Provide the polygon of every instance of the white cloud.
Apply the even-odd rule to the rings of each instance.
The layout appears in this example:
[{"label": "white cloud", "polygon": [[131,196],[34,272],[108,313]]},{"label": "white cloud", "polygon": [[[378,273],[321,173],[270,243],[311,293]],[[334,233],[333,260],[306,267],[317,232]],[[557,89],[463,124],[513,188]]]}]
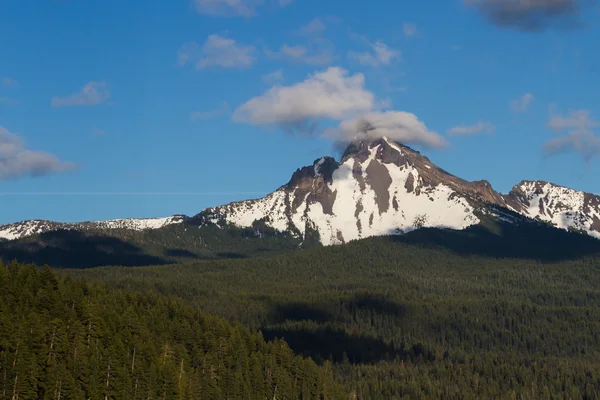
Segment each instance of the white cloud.
[{"label": "white cloud", "polygon": [[338,67],[331,67],[324,71],[315,73],[302,82],[289,86],[275,86],[262,95],[251,99],[236,109],[233,116],[235,121],[256,124],[276,124],[297,123],[316,118],[342,119],[353,113],[370,111],[374,105],[374,95],[364,88],[365,80],[362,74],[349,75],[348,71]]},{"label": "white cloud", "polygon": [[359,53],[355,52],[349,52],[348,56],[363,65],[376,67],[384,65],[389,65],[392,60],[400,57],[400,51],[391,48],[383,42],[379,41],[370,45],[373,51],[372,53],[366,52]]},{"label": "white cloud", "polygon": [[23,140],[15,134],[0,125],[0,180],[5,180],[29,176],[38,176],[67,171],[74,169],[75,165],[71,163],[61,161],[58,157],[48,153],[37,151],[33,151],[26,148]]},{"label": "white cloud", "polygon": [[411,37],[417,34],[418,33],[418,29],[416,25],[414,24],[408,23],[404,23],[402,29],[403,27],[403,32],[405,36],[410,37]]},{"label": "white cloud", "polygon": [[8,77],[2,77],[0,80],[3,86],[8,87],[13,87],[18,85],[18,83],[15,79]]},{"label": "white cloud", "polygon": [[535,97],[530,93],[525,93],[524,95],[517,99],[513,100],[510,102],[510,106],[511,110],[515,113],[522,113],[528,110],[528,109],[532,103],[535,99]]},{"label": "white cloud", "polygon": [[327,129],[325,135],[331,139],[343,141],[350,141],[365,135],[372,137],[383,137],[406,144],[413,144],[420,145],[431,148],[442,148],[448,145],[448,141],[436,132],[429,130],[425,124],[419,120],[417,116],[409,112],[397,111],[385,111],[383,112],[372,112],[366,113],[354,118],[341,122],[338,128],[333,128]]},{"label": "white cloud", "polygon": [[360,127],[367,123],[373,128],[367,131],[367,135],[379,137],[383,136],[409,144],[418,144],[428,147],[445,147],[447,140],[435,132],[429,130],[414,114],[400,111],[380,111],[390,106],[387,100],[377,100],[373,94],[365,88],[365,76],[359,73],[352,75],[340,67],[331,67],[326,70],[315,73],[303,81],[289,86],[275,86],[262,95],[251,99],[236,109],[233,115],[234,121],[258,125],[278,125],[287,130],[296,133],[314,132],[319,122],[323,119],[341,121],[337,128],[330,128],[320,132],[323,136],[336,141],[349,141],[360,134]]},{"label": "white cloud", "polygon": [[193,121],[200,120],[206,120],[230,114],[231,113],[231,109],[227,101],[225,101],[214,110],[201,112],[197,111],[191,113],[189,118]]},{"label": "white cloud", "polygon": [[587,160],[600,155],[600,138],[594,134],[594,129],[600,127],[600,122],[593,118],[589,110],[581,109],[579,110],[571,110],[565,115],[552,113],[548,125],[553,130],[557,132],[566,131],[566,134],[550,140],[545,143],[543,147],[546,152],[550,154],[554,154],[562,152],[573,151],[580,154]]},{"label": "white cloud", "polygon": [[54,107],[69,106],[98,105],[102,103],[110,97],[110,93],[105,82],[98,82],[92,81],[83,86],[80,92],[64,97],[54,97],[51,102]]},{"label": "white cloud", "polygon": [[473,125],[462,125],[454,127],[448,130],[448,134],[455,135],[473,135],[485,133],[489,133],[494,132],[495,128],[491,123],[481,121]]},{"label": "white cloud", "polygon": [[196,69],[202,69],[210,67],[233,68],[246,68],[252,65],[255,61],[253,46],[240,45],[233,39],[216,34],[212,34],[208,36],[201,49],[196,42],[189,42],[182,45],[178,52],[179,65],[184,65],[191,61],[196,62]]},{"label": "white cloud", "polygon": [[282,82],[284,80],[283,73],[283,69],[279,69],[267,74],[266,74],[262,76],[262,80],[265,84],[272,85],[278,84]]},{"label": "white cloud", "polygon": [[93,132],[94,135],[100,136],[104,136],[106,133],[106,132],[100,129],[94,129]]}]

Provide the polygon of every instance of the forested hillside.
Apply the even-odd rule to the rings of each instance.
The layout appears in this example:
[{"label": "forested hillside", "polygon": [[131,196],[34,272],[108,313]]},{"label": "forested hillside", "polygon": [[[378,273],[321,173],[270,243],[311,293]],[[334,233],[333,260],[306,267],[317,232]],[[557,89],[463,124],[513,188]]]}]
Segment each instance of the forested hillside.
[{"label": "forested hillside", "polygon": [[[357,399],[481,399],[490,398],[517,399],[597,399],[600,394],[600,262],[592,242],[579,248],[579,253],[550,248],[544,254],[542,240],[530,239],[535,245],[503,249],[498,245],[527,241],[527,235],[510,234],[508,242],[471,231],[453,233],[449,236],[440,234],[427,241],[417,236],[373,238],[340,246],[313,249],[260,258],[192,262],[185,265],[133,268],[114,267],[64,272],[104,282],[109,286],[129,290],[151,291],[180,297],[187,303],[262,331],[266,338],[284,338],[295,352],[312,357],[321,365],[332,363],[336,379]],[[577,242],[577,235],[565,234],[562,238]],[[560,241],[545,244],[556,247]]]},{"label": "forested hillside", "polygon": [[33,399],[256,399],[345,399],[345,395],[331,377],[331,367],[319,368],[312,360],[295,356],[284,341],[265,342],[262,336],[237,325],[232,325],[219,317],[210,316],[167,296],[107,290],[79,279],[60,278],[48,267],[41,268],[13,263],[3,266],[0,262],[0,399],[22,400]]},{"label": "forested hillside", "polygon": [[298,248],[302,240],[287,233],[278,232],[258,222],[249,228],[206,226],[199,226],[191,221],[157,229],[140,231],[127,229],[79,230],[60,230],[47,232],[12,241],[0,241],[0,258],[28,263],[47,264],[53,267],[70,268],[83,268],[110,265],[132,266],[169,264],[197,259],[242,258],[281,252]]}]

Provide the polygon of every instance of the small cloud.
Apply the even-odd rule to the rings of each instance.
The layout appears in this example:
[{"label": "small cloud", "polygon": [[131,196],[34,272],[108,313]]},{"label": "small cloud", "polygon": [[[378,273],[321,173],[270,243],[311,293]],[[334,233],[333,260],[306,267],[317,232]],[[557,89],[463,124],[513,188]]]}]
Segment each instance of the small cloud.
[{"label": "small cloud", "polygon": [[201,120],[206,120],[230,114],[231,113],[231,109],[228,102],[224,101],[220,106],[213,110],[209,111],[199,112],[198,111],[190,113],[190,118],[192,121]]},{"label": "small cloud", "polygon": [[572,28],[581,26],[581,17],[584,6],[594,4],[596,1],[582,0],[463,0],[466,7],[475,7],[489,21],[496,26],[504,28],[510,28],[525,32],[539,32],[554,27],[561,27]]},{"label": "small cloud", "polygon": [[374,95],[364,88],[365,80],[362,74],[349,75],[348,71],[338,67],[331,67],[324,71],[315,73],[302,82],[289,86],[274,86],[262,95],[251,99],[236,109],[233,115],[234,121],[258,125],[270,125],[268,124],[303,126],[309,121],[322,118],[343,119],[350,114],[369,111],[373,108],[375,102]]},{"label": "small cloud", "polygon": [[2,77],[0,80],[3,86],[8,87],[13,87],[18,85],[18,82],[12,78],[8,77]]},{"label": "small cloud", "polygon": [[348,142],[363,136],[376,137],[383,137],[409,145],[420,145],[429,148],[445,148],[448,144],[447,140],[436,132],[429,130],[425,124],[419,120],[417,116],[411,113],[400,111],[387,111],[383,112],[369,112],[352,119],[346,120],[340,123],[339,127],[326,130],[325,136],[337,141]]},{"label": "small cloud", "polygon": [[272,51],[268,49],[265,50],[265,54],[272,59],[285,60],[291,62],[317,66],[321,66],[331,64],[335,58],[331,51],[326,48],[322,48],[315,52],[311,52],[307,47],[300,45],[290,45],[284,44],[279,51]]},{"label": "small cloud", "polygon": [[94,135],[99,136],[104,136],[106,134],[105,131],[98,129],[94,129],[93,132]]},{"label": "small cloud", "polygon": [[403,32],[405,36],[410,37],[415,36],[418,32],[417,26],[413,24],[409,23],[404,23],[402,29],[403,27]]},{"label": "small cloud", "polygon": [[300,28],[297,32],[300,35],[306,36],[317,35],[321,34],[326,30],[326,26],[320,18],[315,18],[306,25]]},{"label": "small cloud", "polygon": [[548,125],[551,129],[558,133],[565,131],[567,133],[546,142],[543,147],[546,153],[550,155],[570,151],[578,153],[583,156],[586,161],[596,157],[600,156],[600,138],[594,134],[594,129],[600,127],[600,122],[594,119],[591,115],[590,111],[585,109],[571,110],[565,115],[555,113],[551,111],[551,116]]},{"label": "small cloud", "polygon": [[462,125],[454,127],[448,130],[448,134],[453,135],[474,135],[486,133],[491,133],[495,131],[495,127],[490,123],[481,121],[473,125]]},{"label": "small cloud", "polygon": [[261,0],[194,0],[195,7],[198,13],[212,16],[229,17],[240,16],[248,18],[257,15],[256,9],[265,3]]},{"label": "small cloud", "polygon": [[458,45],[451,45],[450,48],[450,50],[454,51],[458,51],[462,50],[462,46]]},{"label": "small cloud", "polygon": [[52,98],[52,104],[54,107],[69,106],[82,106],[97,105],[102,103],[110,97],[110,93],[106,86],[106,82],[96,82],[92,81],[83,86],[80,92],[64,97],[56,97]]},{"label": "small cloud", "polygon": [[201,49],[196,42],[189,42],[182,45],[178,52],[178,58],[180,66],[184,65],[191,61],[196,62],[196,69],[202,69],[210,67],[233,68],[245,68],[249,67],[256,61],[253,55],[254,47],[250,46],[239,45],[235,40],[215,34],[210,34]]},{"label": "small cloud", "polygon": [[262,76],[262,80],[265,84],[272,85],[278,84],[282,82],[283,82],[283,69],[279,69],[267,74],[266,74]]},{"label": "small cloud", "polygon": [[522,113],[528,110],[530,106],[536,98],[530,93],[525,93],[524,95],[517,99],[513,100],[510,102],[510,106],[511,110],[515,113]]},{"label": "small cloud", "polygon": [[374,67],[378,67],[384,65],[389,65],[392,60],[396,58],[400,58],[400,51],[388,47],[385,43],[379,41],[370,45],[373,51],[372,53],[366,52],[361,53],[353,52],[349,52],[348,55],[351,59],[357,60],[360,64]]},{"label": "small cloud", "polygon": [[29,176],[40,176],[69,171],[75,169],[75,164],[62,161],[57,157],[49,153],[38,151],[33,151],[26,148],[23,140],[15,134],[0,125],[0,180],[14,179]]}]

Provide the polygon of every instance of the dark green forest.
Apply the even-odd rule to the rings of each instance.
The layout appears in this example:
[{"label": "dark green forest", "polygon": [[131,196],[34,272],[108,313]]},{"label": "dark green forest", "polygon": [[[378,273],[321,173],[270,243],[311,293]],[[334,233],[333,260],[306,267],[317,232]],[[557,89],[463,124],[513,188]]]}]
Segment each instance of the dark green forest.
[{"label": "dark green forest", "polygon": [[210,316],[172,297],[136,291],[108,290],[80,279],[58,277],[49,267],[38,268],[34,266],[11,263],[5,266],[0,263],[0,399],[22,400],[31,399],[282,399],[345,399],[346,395],[332,379],[331,364],[320,368],[312,360],[294,355],[286,343],[280,340],[266,342],[261,335],[237,324],[233,325],[218,317]]},{"label": "dark green forest", "polygon": [[[216,234],[178,226],[169,235],[125,233],[108,237],[65,234],[49,236],[44,247],[34,240],[11,243],[16,258],[39,263],[53,248],[55,270],[11,263],[1,269],[0,399],[59,398],[218,399],[222,398],[299,399],[600,399],[600,241],[579,233],[562,231],[542,224],[495,224],[462,230],[420,229],[405,235],[373,238],[326,248],[313,244],[300,249],[295,239],[257,226],[245,231],[223,228]],[[179,249],[168,258],[164,256],[165,249]],[[115,266],[91,268],[113,261]]]},{"label": "dark green forest", "polygon": [[[500,257],[501,251],[485,240],[470,248],[460,238],[466,235],[477,244],[478,237],[469,232],[445,234],[436,231],[430,235],[430,243],[426,244],[416,236],[373,238],[338,246],[305,250],[259,258],[202,261],[179,265],[129,268],[111,267],[67,272],[123,290],[159,293],[180,298],[187,304],[261,331],[266,339],[283,338],[297,354],[312,357],[320,366],[332,365],[336,380],[345,386],[352,399],[473,399],[492,398],[515,399],[595,399],[600,397],[600,259],[590,251],[567,257],[550,248],[547,253],[506,249],[510,257]],[[568,236],[577,246],[577,236]]]}]

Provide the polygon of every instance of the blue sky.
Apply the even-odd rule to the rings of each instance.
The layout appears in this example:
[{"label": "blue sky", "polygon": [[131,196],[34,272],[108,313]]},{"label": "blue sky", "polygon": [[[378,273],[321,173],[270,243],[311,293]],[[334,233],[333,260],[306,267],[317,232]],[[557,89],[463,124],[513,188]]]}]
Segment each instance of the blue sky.
[{"label": "blue sky", "polygon": [[[526,2],[522,0],[464,0],[401,2],[376,0],[369,2],[298,0],[206,0],[140,1],[4,0],[0,10],[0,224],[27,219],[70,221],[194,214],[207,207],[266,194],[287,182],[294,171],[323,155],[336,155],[333,140],[347,139],[358,118],[370,118],[382,132],[418,149],[446,170],[469,180],[488,179],[496,189],[505,192],[523,179],[540,179],[590,192],[599,193],[600,119],[600,65],[598,11],[596,2],[569,0]],[[317,128],[309,132],[305,128],[316,121]]]}]

